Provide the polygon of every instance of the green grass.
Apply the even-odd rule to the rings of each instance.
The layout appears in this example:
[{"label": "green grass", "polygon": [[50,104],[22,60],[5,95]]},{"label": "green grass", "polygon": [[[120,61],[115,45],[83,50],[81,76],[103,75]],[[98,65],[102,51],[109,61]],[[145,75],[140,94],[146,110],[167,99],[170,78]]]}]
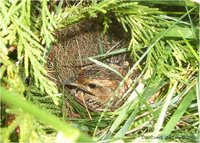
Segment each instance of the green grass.
[{"label": "green grass", "polygon": [[[41,2],[33,1],[0,1],[0,17],[2,20],[0,27],[0,72],[1,86],[0,90],[2,107],[1,110],[1,142],[17,141],[22,142],[46,142],[58,140],[76,142],[112,142],[110,141],[138,142],[142,141],[149,142],[198,142],[200,137],[200,68],[199,21],[199,10],[198,5],[191,1],[175,2],[171,3],[164,1],[142,1],[138,2],[132,1],[127,1],[105,0],[98,2],[93,1],[89,2],[80,1],[78,3],[59,1],[57,5],[52,1],[47,2],[43,0]],[[122,76],[114,69],[100,60],[110,56],[130,53],[130,57],[134,64],[130,66],[128,71],[118,88],[120,88],[124,83],[136,70],[140,70],[140,74],[133,81],[132,85],[126,94],[130,96],[123,106],[113,112],[92,112],[88,111],[74,100],[72,96],[68,95],[63,87],[57,87],[55,83],[49,80],[46,68],[46,62],[48,58],[48,53],[55,42],[54,38],[56,30],[73,25],[81,21],[95,18],[104,23],[100,32],[103,36],[110,33],[108,31],[112,24],[120,25],[123,30],[129,35],[127,47],[123,47],[106,53],[100,39],[99,41],[100,54],[83,59],[104,67]],[[67,117],[71,113],[78,113],[80,117],[72,118]],[[69,109],[64,106],[67,102]],[[12,54],[17,54],[13,58]],[[14,51],[10,50],[14,47]]]}]

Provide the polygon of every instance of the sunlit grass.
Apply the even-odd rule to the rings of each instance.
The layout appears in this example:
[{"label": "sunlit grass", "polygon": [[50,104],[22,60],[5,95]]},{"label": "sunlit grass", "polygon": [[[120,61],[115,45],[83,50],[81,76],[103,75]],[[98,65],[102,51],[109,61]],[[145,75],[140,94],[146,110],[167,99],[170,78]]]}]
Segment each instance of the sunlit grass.
[{"label": "sunlit grass", "polygon": [[[0,27],[0,55],[1,101],[2,105],[1,126],[1,142],[17,141],[24,142],[29,142],[34,141],[38,142],[54,141],[89,142],[93,141],[106,142],[116,141],[133,142],[161,142],[165,141],[178,142],[198,142],[200,137],[200,63],[199,28],[198,26],[199,16],[197,12],[199,12],[198,6],[194,2],[188,1],[175,2],[171,3],[164,1],[145,1],[141,2],[127,1],[105,0],[98,2],[88,2],[81,1],[73,4],[60,1],[53,3],[54,1],[47,2],[43,0],[41,2],[33,1],[0,1],[1,6],[0,15],[2,21]],[[130,53],[133,64],[128,67],[127,73],[119,84],[118,89],[122,87],[125,81],[131,77],[137,69],[139,73],[136,79],[132,79],[132,84],[124,95],[129,97],[124,104],[115,111],[93,112],[87,110],[74,100],[73,96],[66,92],[64,87],[60,87],[60,83],[56,84],[47,78],[47,71],[45,66],[47,57],[47,51],[50,51],[54,41],[54,32],[58,29],[72,25],[80,21],[96,17],[102,19],[103,17],[103,26],[101,34],[106,34],[111,24],[118,24],[129,34],[127,47],[123,47],[105,52],[103,45],[99,42],[99,54],[94,56],[88,57],[80,60],[89,60],[93,63],[108,69],[122,77],[122,75],[108,64],[103,62],[107,57]],[[11,57],[12,53],[16,53],[16,58]],[[112,39],[112,34],[108,37]],[[14,47],[14,52],[10,49]],[[119,93],[113,93],[114,96]],[[50,131],[46,130],[49,127]]]}]

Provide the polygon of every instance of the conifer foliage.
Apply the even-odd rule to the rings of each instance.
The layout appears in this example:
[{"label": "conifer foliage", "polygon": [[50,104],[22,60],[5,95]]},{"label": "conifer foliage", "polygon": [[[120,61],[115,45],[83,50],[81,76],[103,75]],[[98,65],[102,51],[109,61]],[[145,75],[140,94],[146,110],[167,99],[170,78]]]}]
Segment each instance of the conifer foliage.
[{"label": "conifer foliage", "polygon": [[[24,142],[50,142],[55,141],[62,142],[74,142],[78,141],[82,142],[101,141],[112,141],[117,139],[127,141],[153,139],[157,137],[162,140],[171,141],[175,140],[188,142],[199,141],[199,132],[200,87],[199,83],[200,77],[200,72],[199,67],[200,63],[199,33],[199,25],[198,4],[188,0],[170,3],[163,1],[147,1],[103,0],[79,1],[57,0],[51,1],[43,0],[39,1],[25,0],[6,0],[0,2],[0,73],[1,85],[0,89],[1,99],[1,142],[15,141]],[[75,24],[83,20],[92,19],[92,18],[103,19],[103,26],[102,33],[106,33],[110,27],[110,24],[116,22],[130,35],[128,49],[134,64],[127,76],[131,75],[135,68],[141,69],[141,75],[139,80],[143,82],[145,86],[139,94],[137,99],[125,104],[130,105],[129,108],[125,107],[113,113],[102,113],[94,116],[92,124],[88,124],[89,119],[85,119],[77,121],[73,121],[72,125],[79,127],[79,129],[73,128],[63,121],[61,121],[61,99],[62,94],[58,92],[58,88],[54,82],[49,79],[46,67],[47,58],[52,46],[55,42],[54,35],[56,30]],[[151,104],[147,102],[150,97],[155,94],[159,94]],[[80,131],[87,131],[89,135],[86,135]],[[93,136],[93,138],[87,136]]]}]

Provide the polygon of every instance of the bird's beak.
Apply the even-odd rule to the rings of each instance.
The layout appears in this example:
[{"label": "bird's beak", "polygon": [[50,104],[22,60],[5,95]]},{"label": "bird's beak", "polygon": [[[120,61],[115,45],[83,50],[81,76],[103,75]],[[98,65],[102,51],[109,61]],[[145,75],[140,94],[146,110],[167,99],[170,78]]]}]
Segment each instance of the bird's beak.
[{"label": "bird's beak", "polygon": [[76,77],[72,77],[68,79],[63,81],[61,84],[65,86],[66,86],[71,89],[75,88],[80,89],[88,93],[90,93],[83,85],[76,83],[76,79],[77,81]]},{"label": "bird's beak", "polygon": [[76,83],[77,80],[76,77],[72,77],[68,79],[63,81],[61,84],[68,87],[70,89],[74,89],[74,88],[82,90],[90,94],[90,95],[94,95],[91,93],[90,93],[86,87],[80,84]]},{"label": "bird's beak", "polygon": [[68,79],[63,81],[61,84],[67,86],[69,88],[78,88],[76,87],[80,88],[80,84],[77,84],[76,81],[76,77],[72,77]]},{"label": "bird's beak", "polygon": [[75,86],[76,82],[76,78],[74,77],[72,77],[68,79],[63,81],[61,84],[63,85],[70,86]]},{"label": "bird's beak", "polygon": [[67,86],[69,88],[78,88],[83,90],[85,91],[87,90],[83,87],[84,86],[77,83],[76,82],[77,78],[76,80],[76,77],[72,77],[68,79],[63,81],[61,84]]}]

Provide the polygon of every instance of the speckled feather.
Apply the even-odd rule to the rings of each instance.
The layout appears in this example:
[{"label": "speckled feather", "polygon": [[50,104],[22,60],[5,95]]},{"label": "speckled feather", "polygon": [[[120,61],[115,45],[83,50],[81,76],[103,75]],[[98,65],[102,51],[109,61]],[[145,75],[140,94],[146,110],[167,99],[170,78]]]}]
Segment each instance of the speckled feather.
[{"label": "speckled feather", "polygon": [[[115,92],[115,91],[122,79],[122,77],[121,77],[112,71],[108,69],[95,65],[91,65],[93,66],[87,66],[82,69],[78,74],[76,77],[71,77],[71,78],[64,81],[64,84],[69,88],[75,90],[74,96],[77,101],[84,106],[87,106],[88,109],[92,111],[103,111],[111,100],[110,105],[109,107],[108,105],[108,110],[114,110],[119,107],[122,103],[123,102],[116,102],[122,98],[123,94],[128,88],[133,80],[129,79],[128,79],[123,86],[119,88],[118,92]],[[110,65],[114,68],[122,75],[125,76],[126,73],[123,70],[123,69],[116,65]],[[115,96],[114,93],[118,93]],[[115,104],[118,103],[117,105]]]}]

